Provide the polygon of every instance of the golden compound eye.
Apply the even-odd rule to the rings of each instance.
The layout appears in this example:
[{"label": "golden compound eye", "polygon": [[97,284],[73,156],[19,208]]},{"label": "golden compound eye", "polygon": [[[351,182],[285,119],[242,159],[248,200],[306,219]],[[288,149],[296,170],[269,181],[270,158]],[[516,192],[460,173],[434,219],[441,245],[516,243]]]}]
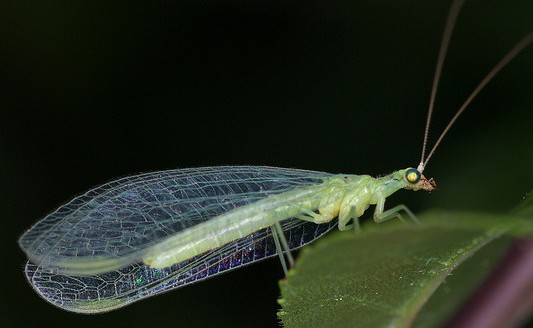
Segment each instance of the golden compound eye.
[{"label": "golden compound eye", "polygon": [[405,173],[405,178],[409,183],[413,184],[417,183],[420,179],[421,178],[421,174],[418,170],[411,168],[412,169],[408,169]]}]

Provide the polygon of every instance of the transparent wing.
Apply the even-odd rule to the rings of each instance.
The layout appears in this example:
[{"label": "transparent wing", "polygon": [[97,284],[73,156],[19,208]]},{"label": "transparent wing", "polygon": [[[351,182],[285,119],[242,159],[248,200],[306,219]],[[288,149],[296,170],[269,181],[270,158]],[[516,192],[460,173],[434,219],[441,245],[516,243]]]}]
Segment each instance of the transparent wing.
[{"label": "transparent wing", "polygon": [[[258,261],[276,255],[276,249],[270,229],[267,228],[219,248],[164,269],[156,269],[148,267],[141,263],[132,264],[120,269],[99,275],[79,277],[57,274],[40,266],[28,261],[25,270],[27,279],[34,288],[44,299],[57,306],[69,311],[85,313],[96,313],[109,311],[151,296],[197,282]],[[282,228],[285,233],[290,249],[296,249],[318,238],[336,226],[336,222],[331,222],[319,225],[296,219],[289,219],[282,222]]]},{"label": "transparent wing", "polygon": [[320,183],[330,175],[322,172],[266,167],[238,166],[227,166],[171,170],[137,175],[116,180],[92,189],[63,205],[30,228],[19,240],[20,245],[31,261],[39,266],[29,266],[40,272],[37,268],[55,269],[55,273],[68,272],[68,268],[82,267],[88,264],[101,267],[118,268],[139,262],[144,251],[149,247],[176,233],[238,207],[255,202],[272,194],[281,193],[299,187]]}]

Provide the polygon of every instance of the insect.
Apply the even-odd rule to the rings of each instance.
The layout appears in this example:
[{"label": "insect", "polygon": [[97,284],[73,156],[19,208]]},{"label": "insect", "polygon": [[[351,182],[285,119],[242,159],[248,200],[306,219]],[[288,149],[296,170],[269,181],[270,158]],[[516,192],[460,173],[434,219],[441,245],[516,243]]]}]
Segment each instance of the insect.
[{"label": "insect", "polygon": [[26,277],[35,290],[47,301],[68,311],[87,313],[106,312],[154,295],[197,282],[269,257],[279,256],[284,270],[293,262],[291,251],[315,240],[334,228],[345,230],[357,227],[359,218],[371,205],[375,205],[374,220],[380,222],[405,215],[411,219],[415,216],[402,204],[385,211],[385,198],[400,189],[433,191],[437,184],[422,174],[430,158],[446,133],[471,101],[496,73],[533,40],[533,33],[520,41],[484,79],[456,114],[426,157],[426,140],[439,78],[453,26],[463,1],[455,1],[451,9],[440,52],[431,96],[421,161],[417,168],[407,168],[379,178],[362,175],[332,174],[305,170],[244,166],[211,167],[173,170],[142,174],[113,181],[88,191],[60,207],[30,228],[18,241],[28,258],[25,269]]}]

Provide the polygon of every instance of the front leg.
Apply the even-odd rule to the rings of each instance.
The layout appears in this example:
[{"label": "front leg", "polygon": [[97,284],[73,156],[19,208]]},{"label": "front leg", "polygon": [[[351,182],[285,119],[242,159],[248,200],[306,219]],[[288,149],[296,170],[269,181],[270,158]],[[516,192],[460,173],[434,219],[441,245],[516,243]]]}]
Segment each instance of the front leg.
[{"label": "front leg", "polygon": [[374,212],[373,218],[376,223],[380,223],[391,219],[398,218],[402,221],[406,222],[400,212],[405,212],[409,218],[414,222],[418,224],[419,222],[416,217],[405,205],[401,204],[394,207],[390,209],[384,211],[384,206],[386,198],[380,195],[378,198],[378,203],[376,204],[376,208]]}]

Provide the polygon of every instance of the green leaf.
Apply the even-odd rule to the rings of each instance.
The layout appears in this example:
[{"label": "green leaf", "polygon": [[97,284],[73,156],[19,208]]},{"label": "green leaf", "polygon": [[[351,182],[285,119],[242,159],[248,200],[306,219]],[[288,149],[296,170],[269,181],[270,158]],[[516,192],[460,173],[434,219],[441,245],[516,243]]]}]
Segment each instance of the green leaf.
[{"label": "green leaf", "polygon": [[[533,234],[533,219],[526,215],[491,215],[479,213],[451,213],[439,211],[425,214],[420,217],[422,225],[409,225],[397,223],[381,225],[373,224],[364,226],[361,233],[339,233],[329,236],[320,242],[303,250],[295,267],[280,284],[282,297],[279,301],[283,308],[278,314],[286,327],[403,327],[418,326],[425,327],[442,325],[472,291],[476,289],[500,258],[512,238]],[[531,213],[526,205],[520,213]]]},{"label": "green leaf", "polygon": [[525,217],[533,217],[533,190],[532,190],[525,196],[524,197],[523,201],[516,207],[511,212],[515,215]]}]

